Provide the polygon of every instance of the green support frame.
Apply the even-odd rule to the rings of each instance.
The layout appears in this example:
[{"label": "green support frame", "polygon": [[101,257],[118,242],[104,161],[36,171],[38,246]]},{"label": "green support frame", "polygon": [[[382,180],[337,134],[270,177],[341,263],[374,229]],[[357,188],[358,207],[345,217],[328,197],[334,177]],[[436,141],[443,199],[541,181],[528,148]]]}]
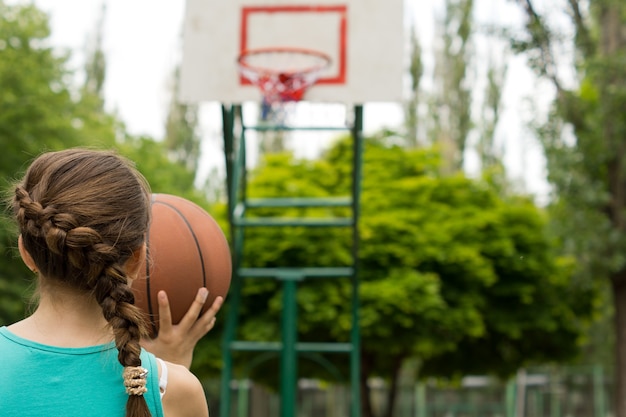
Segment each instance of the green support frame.
[{"label": "green support frame", "polygon": [[[359,105],[354,107],[354,121],[351,127],[324,127],[248,126],[244,125],[241,105],[222,106],[224,148],[227,176],[228,208],[233,258],[233,274],[228,303],[222,350],[223,360],[219,417],[231,417],[231,383],[234,371],[233,351],[250,351],[265,355],[272,352],[280,356],[280,417],[297,417],[298,376],[297,363],[298,356],[329,352],[349,354],[350,358],[351,417],[360,417],[360,352],[358,269],[360,199],[362,171],[363,135],[363,108]],[[247,199],[246,194],[247,177],[246,170],[246,134],[248,130],[264,131],[279,130],[303,130],[350,131],[353,141],[352,191],[350,197],[316,198],[277,198]],[[325,227],[349,227],[352,231],[352,265],[348,267],[319,267],[307,265],[300,268],[242,268],[242,261],[244,242],[244,229],[248,227],[285,227],[290,226]],[[350,279],[352,286],[351,300],[352,324],[349,343],[331,343],[322,341],[318,343],[299,343],[297,337],[297,312],[296,295],[299,282],[312,278],[327,278]],[[253,342],[237,340],[238,314],[242,297],[241,292],[242,280],[251,278],[267,278],[281,280],[283,287],[283,310],[281,318],[281,341]],[[317,219],[303,218],[246,218],[246,210],[258,207],[332,207],[351,207],[351,216],[346,218]]]}]

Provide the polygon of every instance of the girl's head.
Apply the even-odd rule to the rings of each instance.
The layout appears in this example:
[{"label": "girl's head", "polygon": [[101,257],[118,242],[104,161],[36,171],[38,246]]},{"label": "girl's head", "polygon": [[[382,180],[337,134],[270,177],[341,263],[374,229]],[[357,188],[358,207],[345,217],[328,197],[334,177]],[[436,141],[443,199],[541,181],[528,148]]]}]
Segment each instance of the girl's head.
[{"label": "girl's head", "polygon": [[[113,329],[120,363],[126,367],[140,367],[140,337],[145,334],[145,326],[140,311],[134,305],[134,298],[126,268],[128,260],[142,253],[150,218],[150,192],[147,183],[130,162],[112,152],[81,149],[73,149],[42,154],[29,167],[22,181],[16,185],[13,208],[19,227],[22,247],[28,253],[44,281],[55,282],[82,292],[88,297],[94,297],[101,307],[105,318]],[[130,395],[127,416],[146,415],[147,409],[145,401],[141,395]]]}]

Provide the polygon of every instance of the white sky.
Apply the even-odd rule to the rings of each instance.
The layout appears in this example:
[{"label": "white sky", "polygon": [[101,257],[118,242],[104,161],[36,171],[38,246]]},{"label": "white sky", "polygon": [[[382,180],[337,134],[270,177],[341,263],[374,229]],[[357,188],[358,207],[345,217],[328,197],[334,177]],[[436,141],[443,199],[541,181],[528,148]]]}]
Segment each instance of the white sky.
[{"label": "white sky", "polygon": [[[185,0],[106,0],[104,46],[107,62],[105,93],[108,108],[117,112],[131,133],[149,135],[158,139],[163,137],[165,117],[170,94],[168,85],[171,72],[181,57],[181,30]],[[523,126],[524,118],[530,117],[526,97],[545,93],[545,85],[542,89],[525,65],[523,59],[509,56],[508,74],[504,92],[504,110],[497,135],[506,152],[505,159],[511,177],[521,182],[528,190],[542,196],[548,191],[544,179],[544,163],[537,143]],[[56,47],[72,50],[71,67],[80,72],[84,59],[84,49],[95,32],[103,0],[33,0],[37,6],[51,15],[52,42]],[[405,0],[407,20],[413,20],[419,29],[420,41],[426,52],[425,65],[433,64],[427,55],[432,44],[437,5],[443,3],[437,0]],[[224,157],[220,155],[221,121],[217,102],[202,106],[202,130],[206,140],[205,151],[214,155],[207,158],[206,170],[213,164],[220,164]],[[476,16],[480,22],[519,25],[520,19],[519,9],[512,2],[505,0],[476,0]],[[383,126],[396,127],[402,124],[402,111],[399,105],[365,104],[365,129],[370,132]],[[477,48],[482,60],[501,57],[497,44],[479,43]],[[322,111],[322,117],[327,117],[335,111],[331,108]],[[340,111],[339,118],[344,117]]]}]

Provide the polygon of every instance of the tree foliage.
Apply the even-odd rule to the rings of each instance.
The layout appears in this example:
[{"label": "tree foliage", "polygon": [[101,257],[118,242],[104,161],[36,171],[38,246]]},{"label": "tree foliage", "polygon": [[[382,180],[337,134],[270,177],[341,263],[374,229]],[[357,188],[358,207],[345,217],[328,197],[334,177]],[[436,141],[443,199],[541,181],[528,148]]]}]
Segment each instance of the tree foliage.
[{"label": "tree foliage", "polygon": [[[25,169],[27,162],[43,151],[81,145],[98,144],[103,145],[110,144],[114,136],[112,129],[104,131],[102,116],[89,113],[81,105],[81,99],[70,86],[71,75],[66,68],[67,56],[60,55],[48,45],[47,39],[50,34],[47,16],[33,5],[13,6],[0,1],[0,142],[3,151],[0,155],[0,171],[3,179],[2,188],[6,189],[14,178]],[[0,226],[0,248],[6,261],[0,263],[0,285],[3,290],[0,294],[0,321],[9,322],[22,315],[26,290],[32,278],[19,259],[15,250],[15,233],[10,222],[4,218]],[[85,138],[94,138],[90,142]]]},{"label": "tree foliage", "polygon": [[[360,270],[362,361],[363,379],[379,374],[393,383],[404,360],[419,357],[422,376],[454,377],[475,372],[508,375],[524,365],[571,359],[577,352],[590,302],[589,294],[572,289],[569,281],[573,268],[572,260],[556,256],[555,243],[546,233],[546,215],[523,197],[504,199],[487,183],[466,178],[462,174],[439,176],[440,155],[432,148],[410,150],[386,144],[384,139],[368,140],[365,154],[362,202]],[[348,141],[341,141],[317,161],[298,161],[289,154],[268,155],[261,166],[251,174],[250,197],[349,195],[351,150]],[[268,228],[247,231],[245,259],[253,267],[300,266],[344,266],[350,263],[350,234],[343,230],[293,228],[288,231]],[[306,341],[348,341],[350,326],[350,287],[347,279],[305,281],[298,290],[299,320],[299,340]],[[243,289],[241,328],[243,337],[252,340],[278,340],[282,295],[280,284],[272,280],[247,280]],[[295,208],[287,212],[265,209],[255,212],[258,216],[278,215],[337,216],[346,215],[338,208],[309,209]],[[261,366],[252,375],[263,380],[272,374]],[[345,372],[346,361],[329,356]],[[300,366],[315,374],[310,365],[304,362]]]},{"label": "tree foliage", "polygon": [[[86,64],[86,84],[78,87],[74,75],[67,68],[68,54],[60,55],[48,42],[50,31],[47,16],[33,5],[10,5],[0,0],[0,147],[0,173],[3,179],[1,186],[9,199],[12,191],[11,186],[14,179],[20,177],[30,161],[42,152],[78,146],[114,149],[133,160],[151,184],[153,191],[176,194],[190,199],[205,207],[207,203],[194,187],[194,172],[171,161],[164,145],[149,138],[137,138],[128,134],[121,120],[104,110],[101,87],[104,81],[105,61],[100,42],[102,36],[100,32]],[[0,218],[0,250],[3,256],[0,261],[0,324],[6,324],[22,318],[34,283],[33,274],[22,264],[16,249],[16,229],[8,215]]]},{"label": "tree foliage", "polygon": [[469,70],[472,53],[473,18],[472,20],[473,0],[445,0],[445,20],[438,26],[439,38],[442,43],[436,54],[435,74],[435,91],[430,102],[430,112],[432,119],[430,135],[439,144],[443,151],[443,167],[448,172],[455,172],[463,169],[464,156],[467,145],[468,135],[473,126],[471,114],[472,100],[472,79]]},{"label": "tree foliage", "polygon": [[420,85],[424,70],[424,66],[422,60],[422,49],[414,24],[410,29],[410,64],[408,73],[411,81],[410,97],[407,99],[404,110],[405,114],[405,123],[406,131],[405,136],[406,146],[414,148],[420,143],[419,136],[420,118],[419,113],[421,100],[423,100],[422,93]]},{"label": "tree foliage", "polygon": [[624,2],[609,0],[594,0],[587,2],[569,0],[567,4],[573,36],[566,47],[574,51],[571,69],[575,75],[575,85],[569,88],[560,76],[559,67],[565,65],[555,58],[562,39],[557,28],[550,25],[546,15],[537,8],[533,0],[519,1],[525,11],[527,18],[524,36],[515,38],[513,44],[517,51],[526,55],[538,74],[551,82],[557,92],[547,122],[535,124],[547,157],[548,179],[555,190],[553,205],[554,230],[561,236],[564,250],[579,259],[578,281],[582,285],[608,287],[614,312],[616,392],[615,414],[620,417],[626,416],[626,304],[626,175],[626,73],[623,69],[626,61],[626,6]]},{"label": "tree foliage", "polygon": [[167,118],[165,124],[165,144],[172,160],[187,168],[191,172],[196,172],[199,164],[200,152],[200,136],[198,130],[198,109],[197,105],[183,103],[178,100],[178,91],[180,83],[180,70],[177,66],[173,73],[172,80],[171,96]]}]

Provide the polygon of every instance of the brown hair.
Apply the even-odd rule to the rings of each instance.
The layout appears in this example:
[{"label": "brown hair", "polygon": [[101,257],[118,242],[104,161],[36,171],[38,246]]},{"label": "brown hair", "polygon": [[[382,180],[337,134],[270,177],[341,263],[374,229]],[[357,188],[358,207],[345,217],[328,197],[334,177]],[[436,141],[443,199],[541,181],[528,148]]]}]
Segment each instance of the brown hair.
[{"label": "brown hair", "polygon": [[[149,223],[150,203],[148,184],[131,163],[113,152],[82,149],[43,153],[29,167],[22,181],[16,185],[13,206],[24,246],[33,259],[37,268],[46,279],[58,281],[95,297],[114,332],[119,362],[125,367],[140,366],[140,338],[147,333],[141,311],[134,305],[134,295],[130,287],[124,264],[144,242]],[[127,404],[126,417],[142,417],[151,415],[142,395],[130,395]]]}]

